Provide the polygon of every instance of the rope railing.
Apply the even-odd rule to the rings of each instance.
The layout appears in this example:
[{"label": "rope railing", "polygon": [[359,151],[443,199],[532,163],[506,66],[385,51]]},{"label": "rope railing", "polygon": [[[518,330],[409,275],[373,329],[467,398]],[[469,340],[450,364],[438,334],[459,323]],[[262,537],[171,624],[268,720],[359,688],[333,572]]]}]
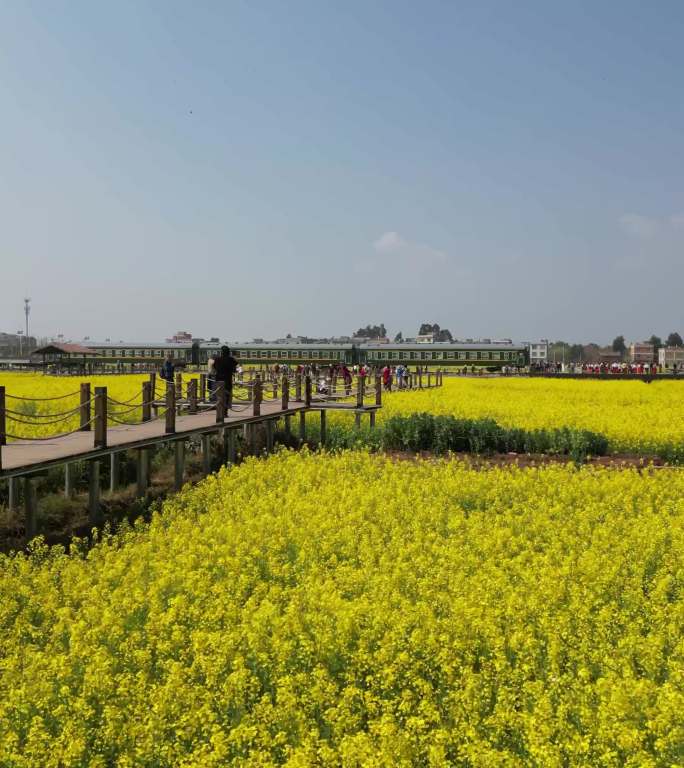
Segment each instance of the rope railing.
[{"label": "rope railing", "polygon": [[54,417],[67,416],[75,414],[80,412],[81,408],[82,407],[78,406],[77,407],[68,411],[58,413],[42,414],[28,414],[20,411],[16,411],[6,408],[4,412],[10,417],[10,420],[19,421],[21,419],[11,418],[15,416],[23,417],[27,419],[51,419]]},{"label": "rope railing", "polygon": [[[19,436],[8,432],[4,433],[5,437],[18,441],[35,442],[44,442],[70,436],[82,431],[82,427],[71,431],[48,436],[40,437]],[[96,418],[92,418],[87,424],[95,424]]]},{"label": "rope railing", "polygon": [[54,397],[35,398],[29,397],[20,396],[16,396],[9,394],[5,395],[7,399],[11,399],[20,401],[33,402],[46,402],[60,400],[79,395],[81,391],[76,391],[76,392]]}]

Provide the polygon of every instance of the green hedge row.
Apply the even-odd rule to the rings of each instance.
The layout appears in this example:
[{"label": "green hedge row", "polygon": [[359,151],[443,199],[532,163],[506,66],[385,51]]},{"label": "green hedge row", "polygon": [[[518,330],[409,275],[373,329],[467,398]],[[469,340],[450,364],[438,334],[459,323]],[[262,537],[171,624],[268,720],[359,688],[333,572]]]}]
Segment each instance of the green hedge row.
[{"label": "green hedge row", "polygon": [[441,455],[448,452],[501,453],[509,452],[566,455],[578,461],[590,456],[605,455],[608,451],[608,440],[604,436],[590,431],[565,427],[554,429],[529,430],[503,427],[491,418],[473,419],[456,418],[452,416],[437,416],[426,413],[419,413],[406,416],[395,416],[385,422],[382,433],[382,446],[386,449],[416,452],[427,450]]},{"label": "green hedge row", "polygon": [[[590,456],[606,455],[608,451],[608,440],[602,435],[585,430],[564,427],[550,430],[530,430],[503,427],[491,418],[473,419],[456,418],[452,416],[437,416],[427,413],[419,413],[406,416],[396,416],[389,419],[381,426],[372,430],[365,426],[361,429],[337,425],[328,430],[326,445],[332,451],[348,448],[368,448],[372,450],[395,450],[412,452],[429,451],[438,455],[450,452],[468,452],[477,454],[514,452],[519,453],[565,455],[579,462]],[[318,444],[318,429],[315,423],[309,427],[308,438],[313,447]]]}]

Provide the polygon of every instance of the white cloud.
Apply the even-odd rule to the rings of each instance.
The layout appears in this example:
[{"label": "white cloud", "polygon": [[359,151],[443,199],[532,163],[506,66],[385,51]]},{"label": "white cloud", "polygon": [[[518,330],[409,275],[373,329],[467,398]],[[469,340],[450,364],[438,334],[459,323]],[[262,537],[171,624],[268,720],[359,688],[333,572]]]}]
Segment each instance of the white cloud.
[{"label": "white cloud", "polygon": [[649,238],[653,236],[660,230],[662,223],[660,220],[636,214],[624,214],[618,219],[621,226],[627,234],[641,238]]},{"label": "white cloud", "polygon": [[630,213],[622,215],[619,219],[619,223],[622,228],[627,234],[640,239],[650,239],[656,236],[667,235],[675,232],[684,230],[684,213],[675,214],[668,217],[650,217],[639,214]]},{"label": "white cloud", "polygon": [[446,253],[428,245],[407,240],[394,231],[389,231],[382,234],[373,244],[374,250],[379,254],[399,257],[411,263],[422,264],[433,262],[442,262],[446,260]]}]

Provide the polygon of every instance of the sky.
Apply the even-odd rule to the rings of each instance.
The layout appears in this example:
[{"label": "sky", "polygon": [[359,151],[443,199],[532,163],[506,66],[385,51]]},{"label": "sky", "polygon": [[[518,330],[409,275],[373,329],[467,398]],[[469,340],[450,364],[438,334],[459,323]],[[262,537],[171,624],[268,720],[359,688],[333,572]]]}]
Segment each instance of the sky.
[{"label": "sky", "polygon": [[559,339],[607,342],[620,333],[629,341],[684,330],[684,8],[681,2],[426,2],[388,1],[130,2],[0,0],[0,332],[23,328],[23,297],[32,297],[32,335],[139,341],[163,339],[180,329],[228,340],[348,334],[371,322],[413,336],[422,322],[438,323],[459,338]]}]

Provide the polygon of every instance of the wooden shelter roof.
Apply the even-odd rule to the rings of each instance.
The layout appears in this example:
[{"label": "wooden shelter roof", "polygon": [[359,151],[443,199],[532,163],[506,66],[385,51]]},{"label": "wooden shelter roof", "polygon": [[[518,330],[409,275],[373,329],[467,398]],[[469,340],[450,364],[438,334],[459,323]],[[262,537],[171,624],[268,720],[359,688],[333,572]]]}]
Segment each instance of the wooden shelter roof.
[{"label": "wooden shelter roof", "polygon": [[85,356],[89,355],[93,356],[99,354],[94,350],[78,344],[51,343],[32,352],[32,355],[51,354],[59,354]]}]

